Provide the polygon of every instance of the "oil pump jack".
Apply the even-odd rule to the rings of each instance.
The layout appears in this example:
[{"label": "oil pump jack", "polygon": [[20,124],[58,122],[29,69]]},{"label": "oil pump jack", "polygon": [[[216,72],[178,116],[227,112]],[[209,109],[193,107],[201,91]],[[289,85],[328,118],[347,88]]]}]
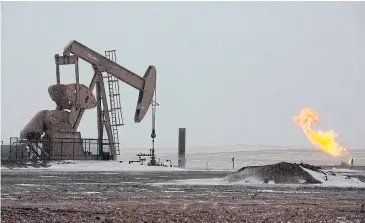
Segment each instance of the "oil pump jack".
[{"label": "oil pump jack", "polygon": [[[106,51],[105,57],[73,39],[64,49],[63,56],[55,54],[56,72],[56,78],[57,84],[49,87],[48,91],[52,100],[56,103],[56,110],[43,110],[37,113],[25,127],[20,134],[21,139],[26,142],[28,148],[34,148],[41,153],[36,156],[45,159],[56,159],[61,155],[65,160],[68,154],[74,156],[82,156],[86,153],[83,148],[83,143],[80,132],[76,132],[85,110],[97,107],[98,139],[99,151],[102,151],[103,144],[103,129],[105,128],[107,135],[111,158],[116,160],[116,156],[120,154],[118,132],[114,130],[124,122],[118,122],[116,115],[116,111],[121,108],[116,106],[115,97],[119,97],[119,92],[115,92],[115,88],[112,87],[112,83],[120,80],[131,86],[139,91],[134,119],[135,123],[141,122],[152,103],[153,123],[151,136],[154,150],[155,128],[155,111],[158,104],[153,98],[155,94],[156,82],[156,70],[154,66],[149,66],[143,77],[141,77],[116,63],[115,54],[111,51]],[[91,82],[88,87],[79,83],[79,58],[92,65],[94,73]],[[74,65],[76,82],[71,84],[61,84],[60,75],[60,65]],[[110,108],[108,107],[107,96],[103,78],[108,78]],[[47,140],[48,143],[38,143],[43,140]],[[93,93],[95,87],[96,89],[96,98]],[[104,72],[108,76],[103,76]]]}]

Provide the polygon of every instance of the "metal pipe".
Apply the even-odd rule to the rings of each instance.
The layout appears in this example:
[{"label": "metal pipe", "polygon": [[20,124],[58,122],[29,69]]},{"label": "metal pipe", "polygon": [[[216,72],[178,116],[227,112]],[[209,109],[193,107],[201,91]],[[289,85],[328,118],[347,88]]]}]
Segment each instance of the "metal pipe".
[{"label": "metal pipe", "polygon": [[179,132],[178,149],[178,167],[181,168],[185,168],[185,161],[186,163],[185,153],[186,135],[186,128],[179,128]]},{"label": "metal pipe", "polygon": [[95,75],[98,75],[97,77],[96,88],[97,106],[97,121],[98,139],[98,144],[97,142],[98,151],[99,155],[101,155],[103,151],[102,141],[103,139],[103,128],[101,104],[101,100],[100,85],[100,78],[102,78],[100,74],[99,76],[95,70]]},{"label": "metal pipe", "polygon": [[116,154],[115,144],[111,126],[111,121],[110,119],[108,106],[107,102],[105,89],[103,80],[102,75],[103,74],[99,73],[100,93],[101,95],[103,106],[103,110],[104,124],[109,141],[109,147],[111,151],[111,155],[112,155],[114,160],[116,160],[117,159]]}]

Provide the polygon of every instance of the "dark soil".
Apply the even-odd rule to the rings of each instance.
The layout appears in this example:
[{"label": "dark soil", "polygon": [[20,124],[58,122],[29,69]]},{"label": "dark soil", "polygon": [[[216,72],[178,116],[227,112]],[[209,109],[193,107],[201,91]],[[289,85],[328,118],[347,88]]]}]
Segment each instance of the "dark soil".
[{"label": "dark soil", "polygon": [[39,170],[35,171],[2,171],[1,194],[1,222],[15,223],[20,222],[32,223],[55,222],[69,222],[73,223],[90,222],[100,223],[105,222],[141,223],[168,222],[208,223],[243,222],[339,222],[364,222],[365,216],[365,188],[348,188],[296,187],[271,185],[250,186],[234,185],[230,186],[208,185],[199,186],[189,185],[165,185],[155,186],[148,184],[185,179],[220,178],[225,176],[229,173],[204,171],[198,172],[155,172],[151,173],[135,172],[106,173],[98,172],[59,172]]},{"label": "dark soil", "polygon": [[228,180],[232,182],[233,181],[243,180],[249,176],[255,176],[263,179],[264,183],[268,183],[269,181],[273,181],[276,183],[294,183],[317,184],[321,184],[321,182],[310,175],[309,173],[302,169],[302,167],[318,172],[326,174],[322,172],[320,167],[313,166],[308,164],[299,164],[293,163],[281,162],[279,163],[270,165],[258,166],[252,166],[244,167],[240,169],[229,177]]}]

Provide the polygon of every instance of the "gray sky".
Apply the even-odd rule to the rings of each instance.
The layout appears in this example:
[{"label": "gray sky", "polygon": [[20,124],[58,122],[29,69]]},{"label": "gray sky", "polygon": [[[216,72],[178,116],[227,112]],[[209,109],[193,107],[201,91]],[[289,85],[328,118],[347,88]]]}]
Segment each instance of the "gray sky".
[{"label": "gray sky", "polygon": [[[302,107],[311,107],[320,113],[320,124],[315,128],[325,130],[332,129],[339,133],[339,142],[348,149],[365,147],[365,4],[361,2],[354,3],[326,2],[283,2],[279,3],[249,2],[169,2],[150,3],[142,2],[47,2],[2,2],[2,15],[1,120],[1,138],[7,142],[10,136],[18,136],[20,131],[39,110],[56,108],[47,91],[49,86],[56,83],[54,59],[54,53],[62,53],[64,45],[74,39],[99,52],[112,48],[117,50],[118,63],[142,76],[150,63],[156,66],[158,75],[157,95],[160,105],[157,111],[157,134],[156,143],[158,147],[176,147],[178,127],[187,127],[187,146],[222,145],[243,143],[300,146],[310,147],[300,128],[292,122],[292,116],[297,115]],[[125,124],[120,130],[122,147],[150,147],[151,113],[138,125],[133,122],[138,91],[123,83],[121,87]],[[85,114],[79,129],[84,137],[96,137],[96,110],[88,110]],[[83,61],[80,67],[81,82],[88,85],[92,77],[92,68]],[[74,83],[73,68],[61,68],[61,83]]]}]

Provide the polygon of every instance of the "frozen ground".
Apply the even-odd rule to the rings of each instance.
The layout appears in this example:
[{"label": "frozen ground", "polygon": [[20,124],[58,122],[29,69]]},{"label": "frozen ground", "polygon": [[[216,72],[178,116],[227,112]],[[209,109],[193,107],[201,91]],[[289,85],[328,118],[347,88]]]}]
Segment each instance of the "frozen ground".
[{"label": "frozen ground", "polygon": [[365,188],[296,187],[271,185],[189,185],[183,184],[163,185],[167,182],[190,179],[200,180],[205,179],[221,179],[230,172],[214,171],[136,172],[88,172],[46,171],[2,171],[1,194],[2,198],[1,217],[3,222],[134,222],[279,222],[362,222],[365,218]]},{"label": "frozen ground", "polygon": [[[307,163],[312,165],[331,166],[338,166],[341,162],[341,158],[335,158],[321,151],[313,149],[293,149],[262,147],[237,146],[233,147],[219,147],[187,148],[186,153],[186,168],[190,170],[232,170],[232,157],[235,157],[235,168],[238,169],[244,166],[263,165],[271,164],[280,162]],[[142,167],[138,164],[128,165],[128,161],[133,160],[137,160],[136,154],[140,152],[146,153],[150,152],[146,149],[123,149],[121,155],[118,160],[123,161],[123,165],[118,162],[110,163],[106,166],[92,161],[84,162],[77,162],[78,165],[51,167],[50,169],[58,170],[77,171],[79,167],[81,171],[98,171],[102,170],[109,171],[121,171],[142,170],[146,171],[153,170],[158,170],[163,171],[167,168],[146,168]],[[177,149],[172,148],[170,149],[157,149],[156,152],[158,158],[162,163],[166,163],[166,160],[171,160],[173,165],[177,165]],[[351,155],[354,159],[354,166],[365,166],[365,149],[363,150],[351,150]],[[349,159],[346,156],[345,160]]]},{"label": "frozen ground", "polygon": [[[127,164],[129,163],[121,163],[117,161],[97,161],[91,160],[87,161],[75,160],[69,160],[65,161],[52,161],[48,163],[48,167],[35,167],[28,165],[25,167],[10,167],[10,169],[8,167],[2,166],[3,170],[12,170],[14,171],[18,170],[35,171],[60,171],[73,172],[106,171],[114,171],[112,172],[121,171],[125,172],[132,171],[141,171],[145,172],[158,171],[162,172],[167,171],[184,171],[186,170],[175,167],[166,167],[160,166],[152,167],[145,165],[141,165],[137,163]],[[28,163],[31,164],[31,162]]]},{"label": "frozen ground", "polygon": [[[332,177],[321,186],[315,186],[243,183],[227,183],[223,178],[232,172],[232,164],[230,160],[233,155],[236,160],[236,169],[248,165],[259,165],[276,163],[282,161],[326,165],[339,165],[337,161],[323,153],[314,151],[286,151],[267,150],[263,151],[236,151],[187,154],[187,170],[162,167],[152,168],[135,164],[131,165],[112,162],[78,161],[73,164],[56,164],[48,168],[35,168],[12,170],[2,168],[1,195],[2,200],[1,217],[4,222],[143,222],[299,222],[365,222],[365,189],[363,185],[365,181],[365,170],[327,167],[327,169],[336,172],[340,176]],[[162,160],[171,159],[176,163],[176,152],[166,153],[161,152],[157,154]],[[364,152],[353,152],[355,164],[364,165]],[[136,150],[131,152],[129,158],[125,153],[124,162],[135,158]],[[207,161],[210,171],[200,171],[206,169]],[[319,179],[324,176],[315,176]],[[352,177],[347,179],[344,175]]]},{"label": "frozen ground", "polygon": [[[231,158],[235,156],[235,165],[238,169],[243,166],[261,165],[265,165],[284,161],[285,162],[300,163],[301,161],[313,165],[326,165],[324,166],[339,165],[341,162],[341,158],[335,158],[319,150],[307,148],[308,149],[292,149],[250,146],[233,146],[231,147],[212,147],[190,148],[186,149],[187,168],[197,170],[202,169],[221,170],[232,170],[232,165]],[[161,161],[172,160],[172,164],[177,164],[177,148],[172,148],[170,149],[157,149],[156,152]],[[136,154],[140,152],[144,152],[148,153],[148,150],[136,149],[123,149],[122,152],[121,160],[126,161],[137,158]],[[361,150],[351,150],[351,155],[354,159],[354,165],[365,166],[365,149]],[[348,157],[344,159],[347,161]]]},{"label": "frozen ground", "polygon": [[[272,164],[283,161],[300,163],[301,162],[313,165],[337,165],[337,167],[333,167],[327,166],[328,171],[332,171],[351,176],[355,175],[357,178],[353,177],[347,179],[342,176],[334,176],[328,175],[329,179],[323,182],[323,185],[330,186],[348,186],[365,187],[361,180],[365,178],[365,164],[364,160],[365,152],[361,151],[351,151],[355,161],[355,165],[362,165],[364,166],[353,169],[353,167],[343,168],[338,168],[341,159],[336,159],[320,151],[307,149],[303,150],[288,150],[284,149],[278,150],[270,149],[262,150],[258,150],[254,148],[244,148],[254,150],[250,151],[236,151],[240,148],[211,148],[209,149],[210,153],[203,148],[199,148],[199,153],[187,152],[187,162],[186,169],[182,169],[175,167],[149,167],[138,163],[128,164],[128,161],[136,158],[135,155],[142,150],[130,149],[125,149],[123,155],[122,164],[118,161],[73,161],[59,162],[51,162],[48,168],[41,167],[37,168],[33,167],[23,168],[18,167],[12,168],[12,170],[39,171],[55,171],[78,172],[104,171],[115,172],[142,172],[152,172],[157,171],[161,172],[182,171],[233,171],[231,157],[235,156],[235,170],[245,166],[263,165]],[[224,185],[228,183],[223,179],[212,179],[196,180],[184,179],[183,181],[171,182],[163,182],[170,184],[185,184],[194,185],[205,184]],[[175,163],[173,154],[166,149],[162,149],[157,154],[161,161],[167,164],[166,160],[171,159]],[[324,177],[308,170],[317,179]],[[250,183],[258,183],[261,179],[250,179]],[[2,166],[2,170],[10,170],[3,166]],[[237,185],[243,182],[236,182]],[[222,152],[223,149],[228,152]],[[195,152],[195,149],[190,150]]]},{"label": "frozen ground", "polygon": [[[302,169],[303,174],[298,173],[294,176],[286,171],[293,172],[295,165],[291,166],[292,164],[285,164],[280,163],[282,166],[274,165],[275,167],[271,165],[265,167],[271,167],[264,171],[261,169],[254,167],[249,167],[239,172],[233,172],[222,178],[194,179],[188,179],[165,181],[167,182],[154,183],[157,185],[213,185],[228,186],[232,185],[253,186],[258,187],[265,184],[266,186],[271,185],[275,187],[340,187],[344,188],[348,187],[359,188],[365,188],[365,170],[341,169],[332,168],[330,169],[323,169],[316,171],[306,168],[297,166],[297,168]],[[272,179],[273,175],[265,171],[270,169],[275,172],[276,177],[281,183],[276,182]],[[311,176],[318,182],[306,183],[306,181],[310,179],[304,176],[305,171],[309,177]],[[281,167],[282,169],[284,164],[288,169],[284,170],[280,170]]]},{"label": "frozen ground", "polygon": [[[302,184],[277,184],[274,182],[268,182],[268,184],[264,185],[263,180],[256,176],[251,176],[241,181],[230,182],[225,178],[196,179],[191,179],[175,180],[164,182],[158,183],[154,183],[154,185],[188,185],[192,186],[197,185],[205,186],[203,185],[228,186],[233,185],[250,186],[259,187],[263,186],[268,187],[290,187],[294,188],[315,187],[333,187],[344,188],[348,187],[357,188],[365,188],[365,178],[362,171],[352,171],[351,174],[347,174],[343,168],[341,172],[336,172],[336,169],[332,169],[331,172],[337,175],[331,175],[329,171],[324,170],[322,174],[308,169],[302,168],[306,171],[316,179],[323,183],[321,184],[310,184],[306,185]],[[364,182],[360,181],[361,178]],[[326,180],[324,179],[326,175]]]}]

